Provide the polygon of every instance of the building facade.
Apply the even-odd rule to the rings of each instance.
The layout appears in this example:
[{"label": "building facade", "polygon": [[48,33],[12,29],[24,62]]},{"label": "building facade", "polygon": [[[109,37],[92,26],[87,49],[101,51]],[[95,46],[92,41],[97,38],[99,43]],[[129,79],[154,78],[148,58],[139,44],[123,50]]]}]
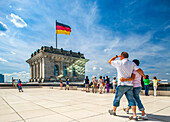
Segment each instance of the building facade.
[{"label": "building facade", "polygon": [[61,49],[63,48],[59,49],[53,48],[52,46],[50,47],[41,47],[41,49],[39,49],[32,54],[31,53],[31,58],[26,61],[29,64],[30,68],[30,82],[52,82],[57,81],[61,79],[64,80],[67,78],[68,78],[72,81],[80,82],[84,80],[85,74],[85,64],[88,60],[89,59],[85,59],[84,54],[72,52],[72,50],[68,51]]},{"label": "building facade", "polygon": [[0,83],[4,83],[4,75],[0,74]]}]

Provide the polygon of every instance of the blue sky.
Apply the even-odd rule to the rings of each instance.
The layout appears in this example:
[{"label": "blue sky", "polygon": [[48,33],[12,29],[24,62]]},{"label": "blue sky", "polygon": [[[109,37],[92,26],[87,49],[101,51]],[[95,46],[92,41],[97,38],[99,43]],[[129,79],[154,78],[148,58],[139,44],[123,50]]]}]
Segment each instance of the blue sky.
[{"label": "blue sky", "polygon": [[7,81],[11,77],[20,78],[25,82],[29,77],[29,66],[25,61],[30,58],[31,53],[43,46],[51,46],[55,47],[55,21],[57,20],[62,23],[69,25],[72,29],[71,35],[58,35],[58,48],[63,48],[66,50],[72,50],[75,52],[79,52],[84,53],[86,58],[91,59],[86,65],[86,75],[92,76],[107,75],[111,77],[116,76],[116,70],[107,63],[110,58],[121,53],[122,51],[126,51],[130,54],[129,60],[139,59],[141,63],[140,67],[144,70],[145,74],[149,74],[150,77],[156,76],[161,79],[170,79],[170,1],[168,0],[93,0],[22,0],[1,0],[0,5],[0,74],[6,74]]}]

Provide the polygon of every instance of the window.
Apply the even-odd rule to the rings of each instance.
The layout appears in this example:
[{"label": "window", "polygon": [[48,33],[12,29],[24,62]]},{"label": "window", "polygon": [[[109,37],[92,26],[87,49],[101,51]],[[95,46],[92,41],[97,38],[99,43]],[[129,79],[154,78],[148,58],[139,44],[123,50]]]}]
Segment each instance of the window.
[{"label": "window", "polygon": [[76,76],[75,67],[72,67],[72,76]]},{"label": "window", "polygon": [[59,70],[58,65],[55,65],[54,68],[54,75],[58,76],[59,74]]},{"label": "window", "polygon": [[64,76],[68,75],[67,74],[67,68],[68,67],[64,66]]}]

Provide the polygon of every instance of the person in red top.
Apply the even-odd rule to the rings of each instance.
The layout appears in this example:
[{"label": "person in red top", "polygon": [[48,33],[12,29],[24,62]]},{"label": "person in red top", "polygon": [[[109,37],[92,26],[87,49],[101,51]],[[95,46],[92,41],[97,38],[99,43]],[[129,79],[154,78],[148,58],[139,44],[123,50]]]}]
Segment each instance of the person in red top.
[{"label": "person in red top", "polygon": [[20,90],[23,92],[21,84],[21,80],[19,78],[18,84],[18,88],[20,93]]}]

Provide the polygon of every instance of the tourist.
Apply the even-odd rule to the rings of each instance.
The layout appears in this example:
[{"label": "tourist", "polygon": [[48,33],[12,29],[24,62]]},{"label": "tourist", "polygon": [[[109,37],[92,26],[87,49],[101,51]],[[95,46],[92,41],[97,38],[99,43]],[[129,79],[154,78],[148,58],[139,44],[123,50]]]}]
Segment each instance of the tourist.
[{"label": "tourist", "polygon": [[96,78],[96,76],[94,77],[92,83],[93,81],[93,86],[92,91],[93,93],[97,93],[97,86],[98,80]]},{"label": "tourist", "polygon": [[[123,82],[124,81],[132,81],[133,85],[133,96],[136,102],[139,109],[142,113],[142,116],[139,117],[142,119],[147,120],[148,118],[146,114],[145,115],[145,110],[143,105],[140,99],[140,96],[139,95],[142,89],[141,80],[141,76],[138,72],[134,70],[131,78],[123,78],[123,76],[120,80]],[[129,111],[129,110],[131,107],[129,104],[128,107],[123,109],[128,115]],[[139,60],[135,59],[133,61],[138,67],[140,63]]]},{"label": "tourist", "polygon": [[157,96],[156,90],[157,92],[158,85],[159,83],[157,82],[162,80],[158,79],[158,81],[155,75],[153,78],[154,79],[150,81],[153,81],[153,86],[154,92],[154,96]]},{"label": "tourist", "polygon": [[13,78],[13,87],[17,88],[17,83]]},{"label": "tourist", "polygon": [[66,85],[65,90],[68,89],[69,91],[69,79],[67,77],[66,81]]},{"label": "tourist", "polygon": [[100,76],[98,81],[99,85],[99,86],[100,91],[99,89],[100,92],[98,93],[102,94],[103,86],[104,80],[103,82],[102,76]]},{"label": "tourist", "polygon": [[[113,103],[113,109],[108,111],[110,114],[111,115],[115,115],[116,117],[116,110],[120,103],[121,97],[122,99],[123,94],[126,94],[127,99],[129,104],[129,106],[131,106],[133,112],[133,116],[128,118],[131,119],[137,120],[138,119],[136,115],[136,103],[133,96],[133,86],[132,81],[127,81],[127,80],[123,82],[120,81],[121,76],[122,77],[127,78],[131,77],[133,70],[134,70],[138,71],[145,79],[145,75],[144,75],[142,70],[139,68],[132,62],[128,60],[128,53],[126,52],[122,52],[121,55],[117,56],[117,55],[110,59],[108,62],[110,64],[117,69],[118,79],[118,85],[116,89],[115,96]],[[119,58],[120,56],[120,60],[116,60],[114,59]]]},{"label": "tourist", "polygon": [[103,78],[103,93],[105,93],[106,84],[106,80],[104,76]]},{"label": "tourist", "polygon": [[86,76],[85,83],[85,88],[86,92],[89,92],[89,81],[88,76]]},{"label": "tourist", "polygon": [[12,76],[12,83],[13,87],[15,87],[14,84],[15,81]]},{"label": "tourist", "polygon": [[92,78],[90,85],[92,89],[92,93],[93,91],[93,79],[95,78]]},{"label": "tourist", "polygon": [[23,92],[21,84],[21,80],[19,78],[18,83],[18,88],[19,92],[22,91]]},{"label": "tourist", "polygon": [[64,89],[63,88],[63,82],[64,81],[60,80],[60,90]]},{"label": "tourist", "polygon": [[110,79],[109,80],[108,76],[106,76],[106,81],[107,93],[109,93],[109,89]]},{"label": "tourist", "polygon": [[113,88],[113,92],[114,94],[117,86],[117,81],[115,76],[112,81]]},{"label": "tourist", "polygon": [[146,79],[144,79],[144,83],[145,93],[146,96],[149,96],[149,84],[150,82],[149,77],[150,76],[146,75]]},{"label": "tourist", "polygon": [[20,78],[17,83],[18,91],[19,89]]},{"label": "tourist", "polygon": [[92,89],[93,83],[94,82],[92,82],[94,78],[92,78],[90,82],[89,87],[91,87]]}]

